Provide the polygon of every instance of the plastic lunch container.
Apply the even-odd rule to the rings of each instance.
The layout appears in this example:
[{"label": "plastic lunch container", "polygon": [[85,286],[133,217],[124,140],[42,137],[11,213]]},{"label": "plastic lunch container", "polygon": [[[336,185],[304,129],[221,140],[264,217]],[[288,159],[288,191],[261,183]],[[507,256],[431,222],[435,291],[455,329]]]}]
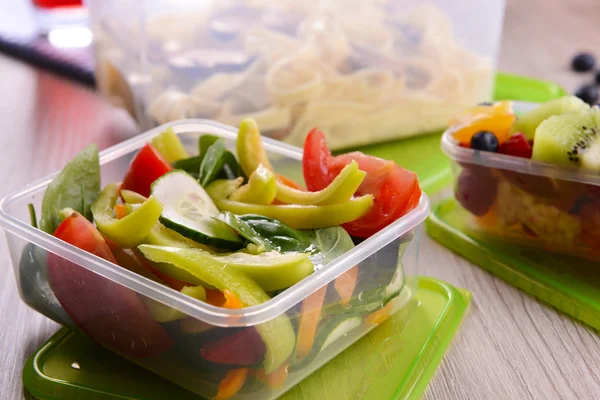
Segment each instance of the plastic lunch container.
[{"label": "plastic lunch container", "polygon": [[[455,193],[460,190],[470,192],[474,196],[488,196],[494,192],[496,198],[490,209],[482,215],[478,212],[470,212],[457,202],[457,207],[465,228],[474,233],[482,234],[485,239],[494,239],[524,246],[538,247],[549,251],[563,253],[600,261],[600,231],[598,227],[600,213],[594,199],[600,191],[600,178],[597,174],[579,169],[562,167],[522,158],[508,156],[461,147],[448,130],[442,135],[442,149],[451,158]],[[512,106],[517,114],[533,109],[536,104],[516,102]],[[478,185],[469,185],[467,181],[472,181],[474,176]]]},{"label": "plastic lunch container", "polygon": [[98,89],[113,103],[127,108],[144,129],[182,118],[207,118],[235,126],[245,117],[254,117],[267,135],[300,146],[307,132],[316,125],[326,133],[329,146],[334,149],[357,146],[442,130],[453,115],[474,103],[491,99],[504,12],[504,1],[446,0],[310,0],[292,2],[281,0],[157,0],[140,4],[138,0],[87,0],[95,43]]},{"label": "plastic lunch container", "polygon": [[[9,194],[0,201],[0,222],[5,229],[13,266],[21,297],[31,307],[63,325],[76,327],[59,304],[45,278],[45,259],[49,252],[71,262],[73,267],[87,270],[89,294],[101,302],[103,297],[92,289],[100,279],[110,281],[110,288],[133,291],[139,298],[156,301],[186,314],[186,319],[160,325],[165,330],[143,332],[142,344],[151,343],[161,337],[172,345],[160,353],[142,357],[139,352],[132,355],[126,346],[119,346],[119,354],[193,392],[210,399],[216,395],[219,383],[232,367],[208,363],[201,358],[199,350],[208,339],[214,341],[234,334],[248,346],[261,346],[254,328],[271,330],[276,333],[284,325],[290,326],[296,337],[300,317],[319,311],[313,307],[315,296],[324,295],[324,302],[312,349],[303,361],[296,361],[293,354],[284,365],[287,376],[283,382],[273,379],[267,385],[260,365],[251,368],[246,383],[234,398],[270,399],[282,394],[360,338],[391,314],[405,307],[417,287],[418,244],[422,225],[429,212],[429,199],[423,195],[418,206],[394,223],[320,269],[307,278],[259,306],[235,310],[214,307],[156,283],[59,240],[29,225],[27,203],[33,203],[39,211],[43,193],[52,178],[48,177],[27,186],[22,190]],[[137,150],[168,126],[163,125],[102,152],[100,159],[103,184],[120,180]],[[200,120],[189,120],[170,124],[190,151],[196,148],[198,136],[209,133],[223,137],[229,148],[235,149],[236,130],[217,123]],[[107,309],[103,315],[90,315],[86,326],[95,326],[94,331],[86,333],[114,351],[120,330],[115,328],[114,313],[118,314],[118,320],[128,318],[128,303],[120,310]],[[292,170],[301,176],[301,149],[265,138],[264,146],[275,169],[292,177]],[[344,304],[336,293],[336,285],[354,271],[358,274],[357,283],[349,301]],[[104,290],[102,295],[110,295],[111,290]]]}]

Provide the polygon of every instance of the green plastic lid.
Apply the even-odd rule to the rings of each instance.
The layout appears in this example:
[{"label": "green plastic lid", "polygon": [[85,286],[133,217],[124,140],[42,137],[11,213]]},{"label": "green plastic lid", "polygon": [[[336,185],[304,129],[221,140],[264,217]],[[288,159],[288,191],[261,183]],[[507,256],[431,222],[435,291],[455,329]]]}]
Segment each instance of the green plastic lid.
[{"label": "green plastic lid", "polygon": [[[471,298],[471,293],[435,279],[421,277],[414,299],[407,308],[400,311],[283,396],[285,400],[302,399],[348,399],[353,398],[379,400],[384,399],[417,399],[422,395],[462,320]],[[198,399],[195,395],[121,358],[79,334],[64,328],[51,338],[27,360],[23,373],[24,387],[39,400],[104,399],[156,400],[163,399]]]},{"label": "green plastic lid", "polygon": [[488,239],[483,240],[474,233],[467,234],[462,224],[463,219],[457,209],[455,199],[447,199],[432,207],[432,212],[426,223],[427,231],[432,238],[476,264],[526,292],[578,320],[600,331],[600,277],[597,263],[577,258],[550,253],[546,251],[494,242]]}]

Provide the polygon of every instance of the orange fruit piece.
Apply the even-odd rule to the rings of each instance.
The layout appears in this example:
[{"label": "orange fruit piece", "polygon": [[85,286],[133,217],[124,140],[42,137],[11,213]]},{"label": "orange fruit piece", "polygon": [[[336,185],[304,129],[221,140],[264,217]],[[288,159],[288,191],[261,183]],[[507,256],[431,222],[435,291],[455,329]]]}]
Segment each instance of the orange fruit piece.
[{"label": "orange fruit piece", "polygon": [[510,136],[510,128],[516,119],[515,115],[512,109],[512,102],[508,101],[502,101],[487,105],[479,105],[468,110],[463,114],[451,120],[451,128],[453,137],[463,145],[469,145],[472,136],[480,131],[489,131],[495,134],[500,144],[507,140]]}]

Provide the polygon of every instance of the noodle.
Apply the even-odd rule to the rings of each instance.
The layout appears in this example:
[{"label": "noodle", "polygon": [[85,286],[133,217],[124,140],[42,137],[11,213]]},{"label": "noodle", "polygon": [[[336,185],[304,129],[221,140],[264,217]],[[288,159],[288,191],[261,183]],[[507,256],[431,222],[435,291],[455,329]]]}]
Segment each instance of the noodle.
[{"label": "noodle", "polygon": [[[331,148],[336,149],[415,135],[442,129],[453,114],[489,95],[493,75],[490,61],[464,49],[454,39],[452,22],[442,11],[432,6],[420,6],[401,14],[388,12],[386,0],[331,2],[312,0],[289,4],[299,19],[295,34],[276,30],[250,20],[241,27],[236,44],[255,60],[241,72],[216,72],[200,81],[187,96],[183,91],[170,88],[152,101],[149,111],[155,122],[162,123],[184,117],[209,117],[225,123],[236,125],[245,117],[254,117],[266,134],[286,134],[282,140],[300,146],[307,132],[315,126],[324,132]],[[265,10],[272,7],[272,0],[252,0],[249,5]],[[185,23],[179,31],[189,29]],[[208,34],[200,31],[202,37]]]}]

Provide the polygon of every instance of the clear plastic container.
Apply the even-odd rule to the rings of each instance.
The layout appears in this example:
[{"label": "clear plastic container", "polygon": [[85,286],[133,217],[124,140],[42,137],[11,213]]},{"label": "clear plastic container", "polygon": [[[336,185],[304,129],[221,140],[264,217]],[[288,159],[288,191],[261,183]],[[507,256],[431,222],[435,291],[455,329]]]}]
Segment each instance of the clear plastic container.
[{"label": "clear plastic container", "polygon": [[308,131],[316,126],[326,133],[328,144],[334,149],[363,145],[443,130],[453,115],[472,104],[491,99],[504,12],[504,1],[453,0],[309,0],[296,2],[281,0],[158,0],[140,3],[136,0],[87,0],[94,37],[99,90],[115,104],[126,107],[145,129],[180,118],[207,118],[236,126],[243,117],[254,117],[267,135],[300,146]]},{"label": "clear plastic container", "polygon": [[[466,228],[481,234],[484,238],[499,240],[523,246],[543,248],[548,251],[568,254],[593,260],[600,261],[600,178],[597,173],[573,168],[562,167],[526,159],[461,147],[448,129],[442,137],[442,149],[451,158],[455,193],[459,193],[463,198],[470,197],[468,210],[457,201],[457,207]],[[533,108],[535,104],[515,102],[513,106],[517,114]]]},{"label": "clear plastic container", "polygon": [[[243,347],[261,346],[262,342],[255,332],[269,330],[278,337],[277,344],[287,339],[296,340],[300,321],[316,311],[310,307],[317,292],[324,291],[325,295],[312,349],[302,361],[296,360],[293,352],[284,364],[287,376],[284,382],[266,384],[261,380],[260,365],[252,366],[245,384],[235,398],[272,399],[288,390],[398,310],[408,312],[406,307],[417,286],[418,245],[422,224],[429,212],[429,199],[423,195],[418,206],[394,223],[320,269],[307,278],[260,305],[238,310],[222,309],[194,299],[83,251],[30,226],[27,204],[32,202],[39,211],[44,191],[52,177],[48,177],[10,194],[0,200],[0,223],[5,229],[12,262],[21,297],[28,305],[59,323],[75,328],[83,322],[87,334],[119,354],[193,392],[208,398],[216,396],[219,383],[232,367],[209,363],[200,356],[200,349],[221,339],[236,337],[243,342]],[[73,322],[54,295],[46,277],[46,257],[52,254],[53,262],[60,260],[71,268],[78,278],[62,284],[85,287],[73,301],[92,302],[87,320]],[[137,150],[168,126],[161,126],[102,152],[100,160],[103,184],[120,180]],[[199,135],[209,133],[222,137],[230,149],[235,148],[236,130],[220,124],[199,120],[189,120],[170,124],[191,153],[195,150]],[[275,168],[286,173],[296,171],[301,177],[301,150],[270,139],[264,139],[264,147]],[[139,315],[144,314],[136,298],[145,303],[155,301],[184,313],[187,317],[182,320],[158,325],[140,322]],[[335,288],[358,268],[357,283],[348,302],[343,303]],[[107,295],[128,299],[114,308],[102,307]],[[233,343],[225,341],[220,348],[226,348]]]}]

